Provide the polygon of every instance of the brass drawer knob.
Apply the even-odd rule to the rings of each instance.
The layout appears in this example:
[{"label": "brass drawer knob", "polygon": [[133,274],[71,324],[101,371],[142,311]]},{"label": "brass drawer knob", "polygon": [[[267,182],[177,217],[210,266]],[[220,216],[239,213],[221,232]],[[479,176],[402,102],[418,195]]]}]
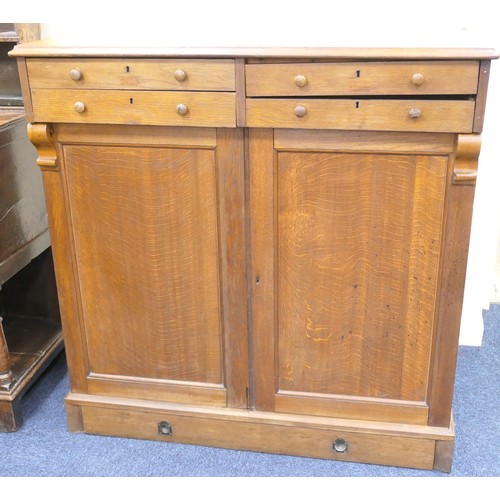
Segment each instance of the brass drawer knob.
[{"label": "brass drawer knob", "polygon": [[412,77],[411,79],[412,83],[416,86],[419,86],[423,84],[425,80],[425,78],[423,74],[419,73],[415,73]]},{"label": "brass drawer knob", "polygon": [[181,69],[177,69],[179,70],[174,71],[174,77],[178,82],[182,82],[187,79],[187,75],[185,71]]},{"label": "brass drawer knob", "polygon": [[410,118],[415,119],[421,117],[422,113],[420,109],[416,108],[411,108],[408,113]]},{"label": "brass drawer knob", "polygon": [[74,110],[79,113],[83,113],[85,111],[86,107],[84,103],[79,101],[78,101],[74,103]]},{"label": "brass drawer knob", "polygon": [[298,87],[303,87],[308,83],[307,78],[303,75],[297,75],[295,78],[295,85]]},{"label": "brass drawer knob", "polygon": [[188,107],[184,104],[178,104],[176,107],[176,112],[181,116],[182,116],[186,115],[188,111]]},{"label": "brass drawer knob", "polygon": [[70,78],[75,81],[79,81],[82,77],[82,74],[80,69],[77,68],[69,70],[69,74]]},{"label": "brass drawer knob", "polygon": [[300,105],[295,107],[294,112],[297,117],[301,118],[305,116],[307,112],[306,108],[303,106]]}]

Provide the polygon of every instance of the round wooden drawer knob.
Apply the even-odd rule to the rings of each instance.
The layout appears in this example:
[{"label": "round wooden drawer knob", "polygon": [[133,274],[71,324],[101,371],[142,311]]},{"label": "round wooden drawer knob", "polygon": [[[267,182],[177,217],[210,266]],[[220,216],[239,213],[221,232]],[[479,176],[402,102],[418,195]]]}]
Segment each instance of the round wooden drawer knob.
[{"label": "round wooden drawer knob", "polygon": [[186,115],[188,111],[188,107],[184,104],[178,104],[176,107],[176,112],[181,116],[182,116]]},{"label": "round wooden drawer knob", "polygon": [[421,117],[422,113],[420,109],[416,108],[413,108],[409,110],[409,117],[413,119],[417,119],[417,118]]},{"label": "round wooden drawer knob", "polygon": [[423,74],[419,73],[415,73],[412,77],[411,79],[412,83],[416,86],[419,86],[423,84],[425,80],[425,78]]},{"label": "round wooden drawer knob", "polygon": [[178,82],[182,82],[187,79],[187,75],[185,71],[181,69],[177,69],[179,70],[174,71],[174,77]]},{"label": "round wooden drawer knob", "polygon": [[69,73],[70,78],[75,81],[79,81],[82,77],[82,75],[81,70],[80,70],[76,68],[70,70]]},{"label": "round wooden drawer knob", "polygon": [[307,78],[303,75],[297,75],[295,78],[295,85],[298,87],[303,87],[308,83]]},{"label": "round wooden drawer knob", "polygon": [[74,103],[74,110],[79,113],[83,113],[85,111],[86,107],[84,103],[79,101]]},{"label": "round wooden drawer knob", "polygon": [[300,106],[295,107],[294,112],[297,117],[301,118],[305,116],[307,112],[306,108],[304,106]]}]

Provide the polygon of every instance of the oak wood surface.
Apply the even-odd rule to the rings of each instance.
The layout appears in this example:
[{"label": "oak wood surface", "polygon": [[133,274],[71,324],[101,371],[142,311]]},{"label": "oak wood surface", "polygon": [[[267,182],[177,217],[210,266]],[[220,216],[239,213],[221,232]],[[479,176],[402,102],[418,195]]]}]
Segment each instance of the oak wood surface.
[{"label": "oak wood surface", "polygon": [[[32,89],[34,119],[38,122],[115,124],[143,125],[233,127],[236,123],[236,115],[235,94],[223,92],[180,92],[108,90],[74,90],[52,89]],[[183,116],[178,114],[175,107],[184,103],[189,111]],[[75,102],[83,102],[85,111],[78,113],[75,109]]]},{"label": "oak wood surface", "polygon": [[[113,435],[223,447],[228,447],[332,459],[361,461],[431,469],[434,458],[434,440],[447,442],[453,439],[453,432],[449,429],[427,426],[317,417],[307,417],[288,414],[194,406],[126,399],[109,398],[101,396],[89,396],[70,393],[65,400],[72,416],[80,408],[83,414],[83,425],[86,432],[108,435]],[[333,453],[332,448],[333,441],[340,436],[349,441],[348,454]],[[159,421],[168,421],[172,426],[173,431],[171,436],[158,435],[158,425]],[[121,423],[114,426],[113,421]]]},{"label": "oak wood surface", "polygon": [[[368,130],[391,131],[433,132],[471,132],[474,114],[474,101],[422,100],[348,99],[336,99],[262,98],[247,98],[246,123],[248,127],[316,129]],[[303,106],[307,113],[302,117],[297,117],[293,111],[299,106]],[[408,113],[413,109],[421,110],[420,118],[411,118]]]},{"label": "oak wood surface", "polygon": [[[75,243],[75,247],[91,372],[95,373],[214,383],[222,383],[220,296],[217,207],[214,151],[209,150],[100,146],[67,146],[63,148]],[[116,156],[120,157],[120,168],[109,168]]]},{"label": "oak wood surface", "polygon": [[478,90],[476,100],[476,105],[473,130],[474,133],[481,133],[483,128],[486,106],[488,84],[490,72],[491,61],[485,60],[480,63],[478,83]]},{"label": "oak wood surface", "polygon": [[44,40],[17,45],[11,52],[11,56],[38,57],[142,57],[146,58],[167,57],[188,57],[205,58],[236,57],[261,58],[289,58],[293,59],[304,58],[325,58],[338,60],[351,59],[400,60],[400,59],[437,60],[497,59],[500,55],[491,48],[403,48],[389,47],[385,48],[365,47],[264,47],[260,48],[250,47],[187,47],[133,46],[129,43],[120,45],[116,40],[112,45],[96,41],[94,45],[89,42],[85,46],[70,44],[65,45],[54,39],[44,39]]},{"label": "oak wood surface", "polygon": [[[246,82],[247,96],[295,96],[358,95],[384,95],[473,94],[477,93],[478,73],[478,61],[468,61],[454,62],[440,61],[438,62],[368,62],[350,63],[322,63],[254,64],[246,64]],[[416,86],[412,81],[412,76],[417,73],[423,75],[423,82]],[[302,76],[305,82],[300,87],[294,82],[298,75]]]},{"label": "oak wood surface", "polygon": [[455,148],[455,136],[451,134],[405,133],[400,132],[394,133],[383,133],[384,141],[380,142],[380,133],[372,131],[339,131],[315,129],[311,130],[295,129],[274,129],[274,148],[279,151],[324,151],[347,152],[354,151],[366,153],[374,153],[378,152],[412,154],[451,154]]},{"label": "oak wood surface", "polygon": [[[319,404],[313,393],[338,394],[425,402],[433,334],[433,322],[444,200],[448,166],[447,156],[376,154],[355,154],[355,143],[349,153],[284,152],[269,153],[271,136],[267,134],[268,153],[260,143],[250,157],[251,186],[250,213],[258,229],[252,233],[253,277],[259,276],[259,284],[254,284],[253,328],[259,353],[257,373],[264,373],[257,382],[256,393],[267,393],[263,403],[266,408],[273,405],[270,394],[279,388],[280,407],[295,411],[333,414],[342,403],[337,400]],[[390,418],[413,419],[424,424],[427,414],[394,416]],[[269,325],[274,325],[274,342],[269,337]],[[340,143],[338,148],[345,151],[350,145]],[[267,307],[259,306],[257,300],[267,302]],[[379,134],[379,145],[384,143],[384,135]],[[360,414],[365,408],[358,401]]]},{"label": "oak wood surface", "polygon": [[[289,429],[275,424],[269,425],[256,425],[249,422],[224,421],[205,419],[201,427],[198,418],[180,417],[166,413],[150,413],[110,410],[104,410],[94,407],[84,407],[83,412],[84,429],[89,433],[156,440],[239,449],[346,461],[370,463],[425,469],[432,469],[434,462],[434,441],[430,439],[401,437],[386,437],[368,434],[360,435],[354,432],[341,432],[337,430],[319,431],[306,426],[294,428],[292,435]],[[347,440],[349,448],[346,454],[332,452],[332,443],[337,437]],[[158,423],[165,420],[174,427],[172,437],[164,437],[158,433]]]},{"label": "oak wood surface", "polygon": [[[97,60],[89,59],[73,58],[71,59],[28,59],[26,63],[30,79],[30,88],[105,89],[162,90],[176,90],[235,91],[235,66],[232,60],[212,60],[154,59],[150,60],[130,59],[101,59]],[[70,70],[78,69],[82,75],[79,80],[73,80],[70,76]],[[185,79],[181,81],[177,80],[174,75],[175,71],[180,69],[185,72]]]},{"label": "oak wood surface", "polygon": [[[463,297],[465,281],[475,187],[475,182],[453,182],[453,172],[451,172],[445,210],[445,231],[443,236],[441,252],[443,256],[442,265],[440,270],[439,297],[437,305],[436,326],[436,340],[430,378],[431,381],[428,398],[430,404],[429,425],[450,426],[450,409],[452,404]],[[469,155],[468,163],[476,166],[480,150],[480,137],[467,135],[463,137],[458,135],[454,165],[460,162],[460,154]],[[462,141],[468,143],[464,148]]]},{"label": "oak wood surface", "polygon": [[[155,128],[143,135],[125,126],[119,135],[120,127],[91,129],[81,125],[58,126],[53,137],[62,159],[60,175],[67,190],[67,212],[71,214],[70,236],[75,268],[59,272],[78,285],[80,319],[74,324],[83,342],[75,367],[91,393],[137,396],[145,392],[152,398],[242,407],[247,407],[247,355],[246,304],[241,298],[245,291],[244,212],[232,210],[234,204],[243,207],[243,149],[235,138],[242,131],[195,129],[186,138],[181,129]],[[120,169],[109,168],[117,154],[121,158]]]},{"label": "oak wood surface", "polygon": [[[204,49],[61,47],[45,42],[17,47],[11,55],[30,58],[28,71],[21,70],[25,91],[33,101],[32,141],[37,145],[46,188],[66,335],[72,392],[66,400],[70,428],[77,431],[375,463],[447,470],[451,464],[453,437],[451,407],[461,305],[479,142],[472,130],[480,130],[484,112],[489,60],[498,57],[492,50],[431,49]],[[349,441],[346,454],[331,450],[337,437]],[[162,419],[173,425],[172,437],[158,433]]]}]

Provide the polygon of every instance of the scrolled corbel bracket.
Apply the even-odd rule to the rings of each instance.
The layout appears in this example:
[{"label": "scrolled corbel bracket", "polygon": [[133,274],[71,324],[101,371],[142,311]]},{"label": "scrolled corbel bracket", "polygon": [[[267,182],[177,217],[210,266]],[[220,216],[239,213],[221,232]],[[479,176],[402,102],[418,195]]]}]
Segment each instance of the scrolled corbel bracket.
[{"label": "scrolled corbel bracket", "polygon": [[28,123],[27,130],[29,139],[36,148],[38,153],[37,164],[42,170],[57,170],[58,168],[57,156],[55,142],[51,125],[47,124],[34,123]]},{"label": "scrolled corbel bracket", "polygon": [[462,185],[475,185],[477,176],[478,161],[481,145],[481,134],[459,134],[457,138],[453,170],[453,184]]}]

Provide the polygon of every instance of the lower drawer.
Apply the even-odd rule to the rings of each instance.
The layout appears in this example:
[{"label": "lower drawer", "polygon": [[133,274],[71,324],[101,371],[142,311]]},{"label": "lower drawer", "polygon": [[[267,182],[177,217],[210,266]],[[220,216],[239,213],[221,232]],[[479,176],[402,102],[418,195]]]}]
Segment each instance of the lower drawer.
[{"label": "lower drawer", "polygon": [[251,127],[268,127],[285,128],[361,130],[394,131],[442,132],[467,133],[472,131],[475,103],[471,100],[409,100],[387,99],[289,99],[250,98],[246,100],[246,126]]},{"label": "lower drawer", "polygon": [[225,408],[215,408],[97,396],[70,393],[65,400],[70,431],[102,435],[144,439],[272,453],[425,469],[439,468],[450,470],[454,435],[452,429],[375,422],[280,414]]},{"label": "lower drawer", "polygon": [[235,93],[226,92],[184,92],[150,91],[93,90],[32,89],[34,121],[39,122],[119,124],[161,125],[172,126],[189,126],[234,127],[236,123]]}]

